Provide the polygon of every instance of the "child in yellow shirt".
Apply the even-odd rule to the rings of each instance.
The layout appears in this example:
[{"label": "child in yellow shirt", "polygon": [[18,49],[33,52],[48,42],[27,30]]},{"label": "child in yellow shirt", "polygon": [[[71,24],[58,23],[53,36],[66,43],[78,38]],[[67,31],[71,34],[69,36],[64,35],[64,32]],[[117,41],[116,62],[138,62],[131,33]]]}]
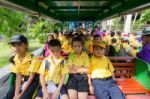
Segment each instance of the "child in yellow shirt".
[{"label": "child in yellow shirt", "polygon": [[39,77],[37,73],[41,62],[37,57],[32,55],[28,50],[28,42],[26,37],[22,35],[18,34],[20,35],[15,35],[11,37],[11,39],[9,43],[11,46],[15,54],[11,60],[10,59],[11,64],[10,68],[11,74],[15,75],[16,77],[14,78],[15,80],[13,87],[12,85],[9,91],[4,99],[32,99],[32,97],[36,89],[37,88],[35,87],[39,85]]},{"label": "child in yellow shirt", "polygon": [[89,52],[89,48],[91,40],[90,42],[90,34],[87,34],[86,37],[84,47],[85,45],[85,51],[88,52]]},{"label": "child in yellow shirt", "polygon": [[68,62],[67,65],[68,63],[69,73],[70,71],[68,83],[67,85],[69,98],[72,99],[87,99],[88,95],[88,79],[87,74],[89,63],[89,58],[87,54],[83,51],[83,47],[84,45],[83,41],[81,37],[74,37],[72,41],[72,47],[74,51],[73,52],[69,54]]},{"label": "child in yellow shirt", "polygon": [[112,38],[111,42],[112,42],[110,46],[109,44],[108,56],[117,56],[117,53],[119,49],[119,45],[117,43],[117,39],[116,38]]},{"label": "child in yellow shirt", "polygon": [[62,50],[66,53],[70,53],[72,51],[71,44],[73,36],[73,34],[68,34],[66,40],[63,42],[62,46]]},{"label": "child in yellow shirt", "polygon": [[117,86],[114,75],[114,68],[112,64],[106,56],[104,56],[105,50],[106,48],[104,44],[102,43],[95,43],[93,44],[93,48],[94,50],[93,55],[90,60],[89,73],[88,71],[89,75],[89,89],[91,94],[95,94],[96,98],[97,99],[125,99],[125,98],[118,86]]},{"label": "child in yellow shirt", "polygon": [[63,58],[60,53],[61,51],[61,44],[59,40],[53,39],[48,42],[48,47],[51,54],[52,55],[50,55],[44,59],[39,70],[40,78],[40,80],[42,88],[39,89],[37,94],[36,99],[43,99],[41,98],[47,99],[51,99],[50,97],[52,97],[52,99],[56,99],[59,97],[62,99],[68,99],[66,87],[65,89],[65,86],[63,86],[65,74],[69,73],[68,72],[68,71],[67,67],[64,66],[65,62]]},{"label": "child in yellow shirt", "polygon": [[102,39],[100,35],[94,35],[93,42],[90,44],[89,49],[89,53],[92,54],[93,52],[93,43],[96,42],[103,42]]}]

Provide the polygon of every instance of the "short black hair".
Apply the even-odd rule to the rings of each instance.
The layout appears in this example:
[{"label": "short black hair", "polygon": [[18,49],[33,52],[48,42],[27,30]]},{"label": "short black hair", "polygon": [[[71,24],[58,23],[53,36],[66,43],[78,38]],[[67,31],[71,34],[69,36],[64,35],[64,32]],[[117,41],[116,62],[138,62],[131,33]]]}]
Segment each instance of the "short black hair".
[{"label": "short black hair", "polygon": [[121,31],[116,31],[117,34],[121,34]]},{"label": "short black hair", "polygon": [[72,34],[67,34],[67,38],[73,38],[74,35]]},{"label": "short black hair", "polygon": [[56,39],[53,39],[48,42],[48,47],[50,47],[59,46],[61,49],[61,45],[60,41]]},{"label": "short black hair", "polygon": [[73,43],[77,41],[77,42],[81,42],[82,45],[84,45],[84,43],[83,39],[79,36],[78,37],[74,37],[72,40],[72,46],[73,44]]},{"label": "short black hair", "polygon": [[113,37],[115,36],[115,32],[111,31],[110,33],[112,34],[110,34],[112,38]]},{"label": "short black hair", "polygon": [[101,38],[101,36],[96,34],[95,36],[94,34],[94,38],[98,38],[97,37]]},{"label": "short black hair", "polygon": [[111,40],[114,44],[115,42],[116,44],[117,40],[116,38],[112,38]]}]

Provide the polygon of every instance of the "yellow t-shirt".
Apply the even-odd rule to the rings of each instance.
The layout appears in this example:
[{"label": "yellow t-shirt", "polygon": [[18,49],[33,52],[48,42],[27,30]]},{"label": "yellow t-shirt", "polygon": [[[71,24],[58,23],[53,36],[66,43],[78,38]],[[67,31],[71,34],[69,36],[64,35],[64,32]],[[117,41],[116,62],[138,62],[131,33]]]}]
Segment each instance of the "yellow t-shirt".
[{"label": "yellow t-shirt", "polygon": [[58,58],[57,63],[54,63],[52,59],[52,56],[49,56],[45,58],[42,63],[38,72],[40,74],[44,75],[45,77],[45,79],[46,83],[51,80],[56,84],[58,84],[60,80],[62,74],[63,75],[69,73],[68,68],[65,64],[65,59],[64,61],[63,57],[59,57],[59,60]]},{"label": "yellow t-shirt", "polygon": [[122,43],[123,48],[125,48],[126,52],[132,51],[131,50],[131,46],[127,43]]},{"label": "yellow t-shirt", "polygon": [[132,52],[133,56],[136,57],[136,54],[139,52],[138,49],[133,49]]},{"label": "yellow t-shirt", "polygon": [[73,52],[69,54],[68,63],[67,62],[68,67],[70,65],[80,66],[89,67],[89,56],[86,54],[88,53],[82,52],[80,56],[78,56]]},{"label": "yellow t-shirt", "polygon": [[117,39],[117,44],[120,44],[121,40],[121,37],[117,36],[112,37],[109,35],[107,36],[105,41],[107,45],[111,45],[112,43],[112,39],[115,38]]},{"label": "yellow t-shirt", "polygon": [[117,40],[117,44],[120,44],[121,43],[122,35],[121,37],[117,35],[113,38],[116,38]]},{"label": "yellow t-shirt", "polygon": [[62,34],[62,36],[57,38],[60,40],[61,44],[63,44],[66,39]]},{"label": "yellow t-shirt", "polygon": [[86,51],[89,51],[89,49],[91,41],[90,40],[86,40],[88,41],[85,41],[85,47]]},{"label": "yellow t-shirt", "polygon": [[114,68],[112,64],[106,56],[102,56],[101,58],[98,58],[94,56],[93,55],[90,59],[90,64],[88,72],[91,76],[91,78],[103,78],[112,76],[113,71],[114,73]]},{"label": "yellow t-shirt", "polygon": [[130,43],[132,43],[136,42],[136,36],[134,36],[132,35],[129,39]]},{"label": "yellow t-shirt", "polygon": [[105,41],[107,45],[111,45],[111,39],[112,39],[110,35],[107,35]]},{"label": "yellow t-shirt", "polygon": [[68,53],[73,51],[70,43],[69,45],[67,40],[63,42],[62,46],[63,52],[64,50],[67,54]]},{"label": "yellow t-shirt", "polygon": [[17,54],[16,56],[15,54],[14,61],[15,64],[11,64],[10,69],[11,72],[15,73],[19,73],[23,75],[29,76],[30,75],[30,71],[31,72],[37,73],[41,63],[41,61],[38,57],[34,56],[32,56],[30,52],[27,52],[24,60],[22,61],[24,62],[21,62]]}]

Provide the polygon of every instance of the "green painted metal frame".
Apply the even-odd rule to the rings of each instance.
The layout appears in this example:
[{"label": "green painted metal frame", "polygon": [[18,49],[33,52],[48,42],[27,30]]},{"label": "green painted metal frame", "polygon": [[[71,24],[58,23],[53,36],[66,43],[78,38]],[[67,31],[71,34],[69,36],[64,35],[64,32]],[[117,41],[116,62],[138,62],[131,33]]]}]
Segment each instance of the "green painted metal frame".
[{"label": "green painted metal frame", "polygon": [[120,6],[113,9],[110,9],[109,12],[108,11],[105,15],[104,13],[102,17],[100,15],[97,19],[101,18],[102,19],[112,16],[116,14],[120,14],[122,12],[132,9],[141,5],[143,5],[149,3],[150,3],[150,1],[148,0],[129,0],[129,1],[121,5]]},{"label": "green painted metal frame", "polygon": [[148,71],[150,71],[150,65],[146,62],[140,59],[136,58],[135,61],[135,76],[134,76],[136,80],[148,90],[150,90],[150,78],[148,76]]},{"label": "green painted metal frame", "polygon": [[38,5],[38,3],[31,0],[6,0],[12,2],[16,4],[24,7],[29,9],[40,13],[55,19],[58,20],[60,20],[56,14],[55,16],[55,13],[48,12],[47,10],[42,7]]},{"label": "green painted metal frame", "polygon": [[127,11],[145,4],[150,3],[150,1],[148,0],[5,0],[16,4],[17,5],[24,7],[29,9],[40,13],[55,19],[62,21],[94,21],[104,19],[110,17],[114,15],[119,14],[125,11]]}]

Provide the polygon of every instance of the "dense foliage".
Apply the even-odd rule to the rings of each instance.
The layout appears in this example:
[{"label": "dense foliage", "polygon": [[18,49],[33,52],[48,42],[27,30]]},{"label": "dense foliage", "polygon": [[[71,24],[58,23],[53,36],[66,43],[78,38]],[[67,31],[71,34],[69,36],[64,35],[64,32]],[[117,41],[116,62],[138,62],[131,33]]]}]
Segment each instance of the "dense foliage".
[{"label": "dense foliage", "polygon": [[45,42],[46,40],[47,33],[51,33],[56,29],[58,29],[60,32],[62,28],[62,24],[60,23],[56,23],[53,21],[49,19],[40,18],[38,17],[34,17],[24,13],[8,9],[4,8],[0,8],[0,35],[6,36],[8,38],[15,34],[19,34],[21,33],[29,37],[30,38],[35,39],[41,42]]}]

